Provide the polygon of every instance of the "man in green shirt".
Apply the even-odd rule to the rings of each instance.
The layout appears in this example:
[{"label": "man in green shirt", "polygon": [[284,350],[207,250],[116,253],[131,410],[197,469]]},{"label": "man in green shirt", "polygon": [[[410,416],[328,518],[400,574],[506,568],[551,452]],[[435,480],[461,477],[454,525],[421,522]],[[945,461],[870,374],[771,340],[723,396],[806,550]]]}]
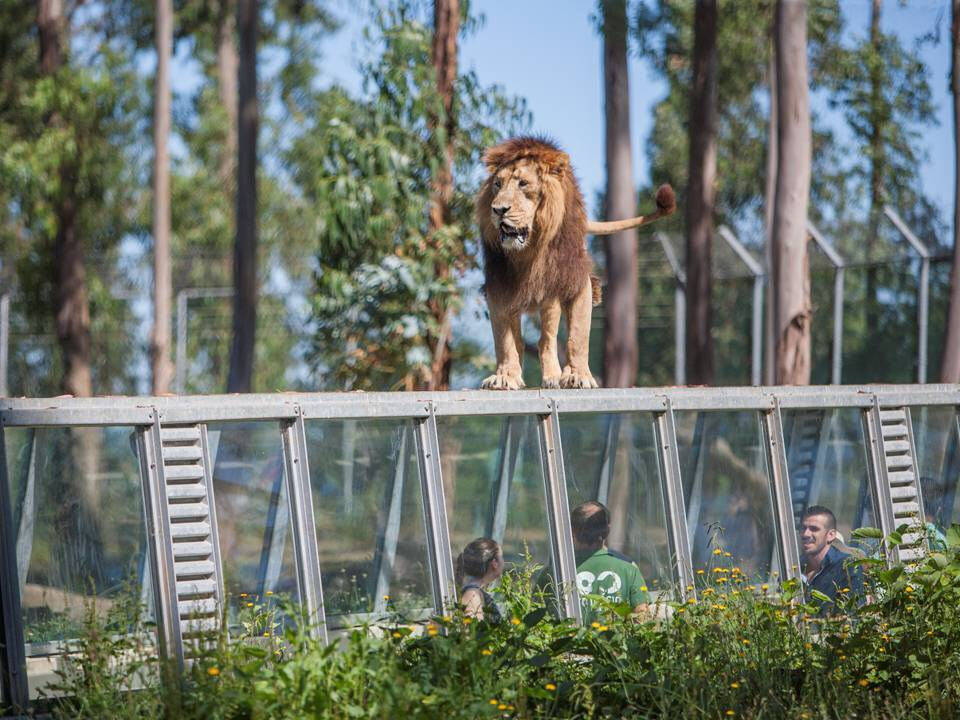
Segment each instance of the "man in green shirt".
[{"label": "man in green shirt", "polygon": [[595,600],[588,596],[599,596],[613,603],[628,603],[638,614],[648,611],[649,596],[641,571],[634,562],[622,554],[607,548],[606,542],[610,529],[610,514],[605,505],[596,501],[589,501],[576,507],[571,513],[571,523],[576,557],[577,575],[577,587],[579,592],[584,623],[589,625],[599,613]]}]

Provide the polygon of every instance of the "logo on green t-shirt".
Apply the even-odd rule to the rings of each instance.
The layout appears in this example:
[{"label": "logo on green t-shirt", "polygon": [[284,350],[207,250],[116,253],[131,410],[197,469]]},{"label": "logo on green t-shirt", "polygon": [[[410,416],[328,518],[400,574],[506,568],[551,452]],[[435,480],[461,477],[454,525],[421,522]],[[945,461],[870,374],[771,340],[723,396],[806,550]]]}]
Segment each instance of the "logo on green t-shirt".
[{"label": "logo on green t-shirt", "polygon": [[633,607],[650,601],[643,577],[638,567],[626,557],[617,552],[602,548],[583,558],[577,557],[577,586],[580,594],[582,615],[585,622],[589,622],[598,614],[590,595],[599,596],[612,603],[626,603]]}]

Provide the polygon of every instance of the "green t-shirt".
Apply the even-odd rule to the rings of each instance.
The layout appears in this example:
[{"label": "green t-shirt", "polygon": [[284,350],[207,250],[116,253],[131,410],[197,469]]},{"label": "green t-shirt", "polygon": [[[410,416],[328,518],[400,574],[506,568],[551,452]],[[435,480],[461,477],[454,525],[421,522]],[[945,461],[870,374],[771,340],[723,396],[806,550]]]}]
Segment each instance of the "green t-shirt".
[{"label": "green t-shirt", "polygon": [[627,603],[632,607],[649,602],[649,597],[641,571],[628,557],[604,547],[584,556],[577,554],[577,586],[580,594],[582,615],[585,623],[590,623],[597,614],[593,601],[586,594],[600,596],[613,603]]}]

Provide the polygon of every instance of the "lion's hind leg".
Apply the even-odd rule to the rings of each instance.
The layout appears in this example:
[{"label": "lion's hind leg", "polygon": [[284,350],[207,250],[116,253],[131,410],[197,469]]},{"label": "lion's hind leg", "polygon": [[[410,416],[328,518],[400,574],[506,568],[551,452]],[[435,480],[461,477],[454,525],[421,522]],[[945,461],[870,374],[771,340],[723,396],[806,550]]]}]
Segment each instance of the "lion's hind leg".
[{"label": "lion's hind leg", "polygon": [[588,363],[590,330],[593,296],[592,283],[586,278],[581,289],[572,301],[565,304],[568,328],[567,353],[567,364],[563,369],[560,384],[563,388],[591,389],[599,387],[589,369]]}]

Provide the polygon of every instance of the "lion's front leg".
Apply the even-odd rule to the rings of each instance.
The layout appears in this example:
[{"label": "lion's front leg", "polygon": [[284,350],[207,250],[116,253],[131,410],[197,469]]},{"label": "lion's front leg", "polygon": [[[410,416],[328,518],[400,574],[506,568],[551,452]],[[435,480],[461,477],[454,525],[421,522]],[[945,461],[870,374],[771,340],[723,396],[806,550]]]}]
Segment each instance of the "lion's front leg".
[{"label": "lion's front leg", "polygon": [[598,386],[589,369],[588,362],[589,342],[592,306],[592,292],[590,280],[587,278],[582,288],[574,299],[566,305],[568,329],[567,352],[567,364],[563,370],[560,383],[563,388],[597,388]]},{"label": "lion's front leg", "polygon": [[541,323],[541,333],[538,345],[542,374],[542,386],[546,388],[559,388],[562,374],[558,358],[557,336],[561,317],[561,304],[558,298],[544,302],[540,309]]},{"label": "lion's front leg", "polygon": [[495,374],[484,379],[481,385],[482,389],[505,390],[513,390],[523,388],[522,372],[520,350],[522,346],[522,338],[520,334],[520,315],[505,312],[488,299],[491,321],[493,328],[497,366]]}]

